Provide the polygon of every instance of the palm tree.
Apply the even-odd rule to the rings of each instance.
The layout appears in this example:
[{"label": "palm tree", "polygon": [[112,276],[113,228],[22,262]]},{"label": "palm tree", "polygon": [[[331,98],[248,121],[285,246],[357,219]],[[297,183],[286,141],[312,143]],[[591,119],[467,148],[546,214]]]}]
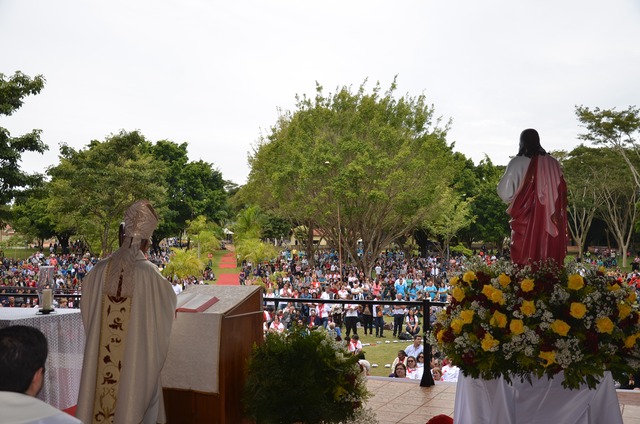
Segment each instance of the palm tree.
[{"label": "palm tree", "polygon": [[204,262],[200,259],[195,251],[185,249],[173,248],[171,257],[169,262],[163,270],[162,272],[165,277],[172,278],[174,277],[183,278],[190,276],[196,276],[201,275],[205,268]]}]

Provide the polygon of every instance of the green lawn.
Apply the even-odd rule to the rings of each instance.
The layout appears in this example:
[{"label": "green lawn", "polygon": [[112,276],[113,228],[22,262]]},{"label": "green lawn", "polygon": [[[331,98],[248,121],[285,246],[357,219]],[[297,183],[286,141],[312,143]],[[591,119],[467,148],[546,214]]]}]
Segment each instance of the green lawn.
[{"label": "green lawn", "polygon": [[[385,364],[391,364],[396,357],[398,350],[403,350],[413,342],[394,338],[392,330],[385,330],[384,334],[386,338],[375,338],[375,327],[373,336],[368,335],[364,336],[364,328],[358,328],[358,333],[360,340],[363,344],[371,344],[368,346],[363,346],[363,350],[365,354],[365,359],[372,364],[378,364],[377,368],[372,367],[370,374],[373,376],[388,376],[391,372],[391,368],[385,368]],[[385,315],[385,322],[393,324],[393,318]],[[344,333],[344,325],[343,327],[343,335]]]},{"label": "green lawn", "polygon": [[2,256],[5,257],[20,260],[28,259],[27,258],[38,251],[35,249],[28,248],[8,247],[3,247],[2,250]]}]

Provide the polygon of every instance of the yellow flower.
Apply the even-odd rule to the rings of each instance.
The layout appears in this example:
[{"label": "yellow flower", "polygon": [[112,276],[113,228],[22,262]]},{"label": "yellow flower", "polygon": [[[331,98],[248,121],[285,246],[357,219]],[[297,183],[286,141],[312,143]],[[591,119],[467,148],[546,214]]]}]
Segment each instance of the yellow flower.
[{"label": "yellow flower", "polygon": [[469,284],[473,281],[476,280],[476,274],[472,271],[467,271],[463,276],[463,281]]},{"label": "yellow flower", "polygon": [[524,279],[521,283],[521,288],[523,292],[529,292],[534,289],[535,284],[533,279]]},{"label": "yellow flower", "polygon": [[495,311],[493,315],[490,320],[490,325],[501,328],[505,328],[507,323],[507,316],[499,311]]},{"label": "yellow flower", "polygon": [[561,320],[555,320],[551,325],[551,329],[557,334],[561,336],[566,336],[571,327],[565,322]]},{"label": "yellow flower", "polygon": [[532,301],[524,300],[521,306],[520,305],[520,310],[525,316],[529,316],[533,315],[536,311],[536,309],[534,301]]},{"label": "yellow flower", "polygon": [[460,314],[460,318],[464,325],[465,324],[469,324],[473,321],[473,317],[475,313],[473,310],[462,310]]},{"label": "yellow flower", "polygon": [[445,334],[444,328],[437,333],[436,337],[439,343],[441,343],[443,342],[444,332]]},{"label": "yellow flower", "polygon": [[460,334],[461,331],[464,324],[461,319],[453,319],[451,323],[451,327],[455,334]]},{"label": "yellow flower", "polygon": [[631,291],[629,295],[625,300],[630,304],[634,304],[637,298],[636,292],[635,291]]},{"label": "yellow flower", "polygon": [[539,357],[545,361],[543,364],[545,368],[549,366],[554,363],[555,363],[555,352],[553,351],[547,352],[549,351],[541,351],[539,355]]},{"label": "yellow flower", "polygon": [[572,302],[570,306],[570,315],[573,317],[577,319],[582,319],[585,315],[587,311],[587,310],[586,306],[582,303],[578,302]]},{"label": "yellow flower", "polygon": [[460,302],[465,298],[465,294],[464,290],[457,286],[453,287],[452,296],[456,301]]},{"label": "yellow flower", "polygon": [[596,320],[596,327],[598,332],[600,333],[604,333],[611,334],[614,328],[614,324],[613,323],[609,317],[601,317]]},{"label": "yellow flower", "polygon": [[499,341],[494,339],[490,333],[485,333],[485,335],[481,343],[481,346],[484,351],[488,351],[495,347],[499,345]]},{"label": "yellow flower", "polygon": [[584,281],[583,277],[578,274],[572,274],[568,279],[568,288],[574,290],[579,290],[584,287]]},{"label": "yellow flower", "polygon": [[512,333],[516,335],[522,334],[524,331],[524,324],[522,320],[516,319],[514,319],[510,321],[509,327]]},{"label": "yellow flower", "polygon": [[497,303],[501,305],[504,305],[505,301],[502,291],[498,289],[494,289],[491,294],[490,298],[492,302]]},{"label": "yellow flower", "polygon": [[498,280],[499,284],[504,288],[510,284],[511,282],[511,278],[505,274],[503,273],[499,275]]},{"label": "yellow flower", "polygon": [[630,349],[634,347],[636,343],[638,337],[637,334],[633,334],[635,335],[628,336],[625,340],[624,344],[625,348],[626,348]]},{"label": "yellow flower", "polygon": [[484,285],[482,290],[482,294],[483,294],[489,299],[491,299],[491,296],[494,290],[493,286],[489,285]]},{"label": "yellow flower", "polygon": [[450,286],[457,286],[459,282],[459,280],[458,276],[453,276],[449,281]]},{"label": "yellow flower", "polygon": [[608,288],[609,291],[616,291],[620,289],[621,289],[620,285],[616,283],[616,284],[613,285]]},{"label": "yellow flower", "polygon": [[632,308],[628,305],[624,303],[622,303],[618,305],[619,316],[619,320],[622,320],[626,318],[632,312]]}]

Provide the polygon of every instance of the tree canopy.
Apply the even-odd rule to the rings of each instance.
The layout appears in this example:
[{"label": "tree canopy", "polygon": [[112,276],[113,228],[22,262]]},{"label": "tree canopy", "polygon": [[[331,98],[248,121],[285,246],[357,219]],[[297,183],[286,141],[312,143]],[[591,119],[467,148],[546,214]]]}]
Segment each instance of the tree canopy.
[{"label": "tree canopy", "polygon": [[167,188],[164,206],[165,216],[158,229],[154,234],[154,244],[169,236],[178,236],[187,230],[188,222],[202,215],[220,226],[229,216],[228,197],[225,188],[226,183],[223,179],[221,172],[208,163],[203,161],[189,162],[187,154],[188,143],[179,144],[166,140],[161,140],[150,147],[150,151],[155,159],[165,164],[166,168],[163,185]]},{"label": "tree canopy", "polygon": [[[7,217],[4,206],[13,200],[17,193],[42,181],[42,174],[28,174],[20,168],[22,154],[26,152],[37,152],[42,153],[47,150],[47,146],[42,142],[40,137],[41,131],[36,129],[17,137],[12,137],[10,133],[6,128],[0,127],[0,220]],[[25,97],[38,94],[44,86],[45,80],[43,76],[39,75],[32,78],[18,71],[12,76],[6,76],[0,72],[0,116],[10,116],[22,106]]]},{"label": "tree canopy", "polygon": [[138,199],[148,199],[155,205],[162,204],[165,194],[165,186],[160,184],[166,171],[165,165],[146,152],[147,141],[138,131],[128,132],[123,131],[108,137],[104,142],[93,140],[86,149],[77,150],[65,145],[61,146],[60,164],[48,170],[51,177],[49,207],[54,215],[66,218],[59,224],[68,226],[71,221],[79,233],[83,235],[87,243],[94,251],[97,243],[103,255],[112,251],[117,234],[117,229],[126,208]]},{"label": "tree canopy", "polygon": [[447,125],[443,126],[424,96],[395,98],[395,81],[384,94],[378,83],[371,93],[366,93],[364,83],[354,92],[350,87],[342,87],[333,94],[325,94],[323,88],[318,84],[315,97],[297,96],[296,112],[283,114],[267,136],[262,139],[250,158],[251,171],[246,186],[241,189],[242,196],[298,224],[319,229],[324,237],[336,248],[340,244],[346,255],[362,269],[371,270],[373,258],[394,240],[410,232],[430,215],[437,215],[441,190],[450,184],[453,168],[452,146],[446,143]]},{"label": "tree canopy", "polygon": [[626,110],[618,111],[614,109],[601,109],[597,107],[592,109],[584,106],[576,106],[576,114],[581,126],[585,128],[588,132],[578,135],[581,139],[612,148],[622,156],[632,173],[636,186],[640,189],[640,170],[637,163],[640,158],[640,117],[640,109],[634,106],[629,106]]}]

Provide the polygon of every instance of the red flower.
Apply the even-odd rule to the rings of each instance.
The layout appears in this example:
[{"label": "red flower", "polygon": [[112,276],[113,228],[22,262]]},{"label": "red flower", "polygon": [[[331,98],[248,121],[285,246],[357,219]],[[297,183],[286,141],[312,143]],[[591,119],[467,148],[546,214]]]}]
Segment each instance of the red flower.
[{"label": "red flower", "polygon": [[462,360],[464,364],[469,365],[475,365],[475,355],[471,352],[467,352],[462,355]]},{"label": "red flower", "polygon": [[476,273],[477,280],[481,285],[490,284],[491,282],[491,276],[483,272],[480,271]]},{"label": "red flower", "polygon": [[430,418],[429,421],[425,424],[453,424],[453,419],[449,416],[442,414]]},{"label": "red flower", "polygon": [[449,329],[445,331],[442,337],[443,342],[448,343],[453,343],[455,340],[455,335],[451,329]]},{"label": "red flower", "polygon": [[599,350],[598,345],[598,334],[594,331],[589,331],[586,333],[586,337],[585,344],[586,346],[592,354],[597,354]]}]

